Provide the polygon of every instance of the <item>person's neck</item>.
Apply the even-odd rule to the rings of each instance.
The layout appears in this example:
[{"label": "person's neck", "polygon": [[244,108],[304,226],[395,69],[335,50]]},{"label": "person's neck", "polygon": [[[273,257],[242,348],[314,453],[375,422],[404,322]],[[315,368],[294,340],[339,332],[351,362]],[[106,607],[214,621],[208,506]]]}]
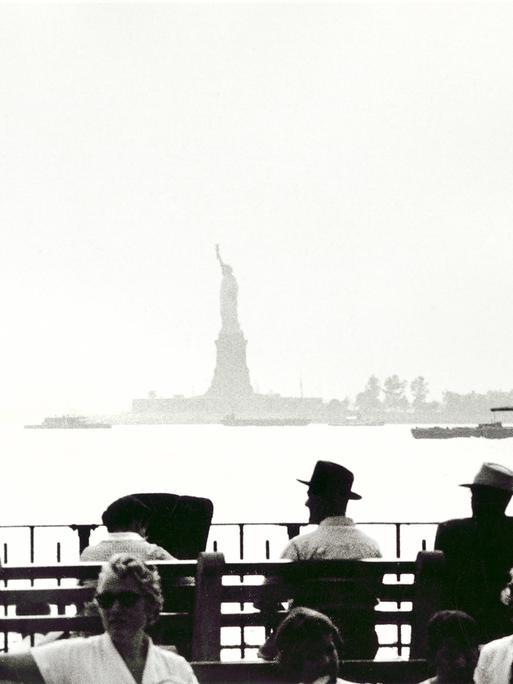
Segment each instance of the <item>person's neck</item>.
[{"label": "person's neck", "polygon": [[120,654],[124,661],[132,660],[138,657],[144,657],[147,652],[149,640],[147,635],[142,630],[138,632],[128,641],[123,640],[119,641],[112,639],[112,641],[116,649]]}]

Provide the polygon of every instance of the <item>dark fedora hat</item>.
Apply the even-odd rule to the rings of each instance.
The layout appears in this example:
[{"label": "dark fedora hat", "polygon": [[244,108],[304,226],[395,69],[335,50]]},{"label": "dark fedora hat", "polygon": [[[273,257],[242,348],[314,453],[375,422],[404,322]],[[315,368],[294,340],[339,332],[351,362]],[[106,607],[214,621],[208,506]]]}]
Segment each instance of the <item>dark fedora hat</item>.
[{"label": "dark fedora hat", "polygon": [[345,498],[350,499],[361,499],[361,495],[351,491],[354,479],[353,473],[345,467],[335,463],[327,461],[317,461],[313,472],[310,481],[307,481],[298,479],[298,481],[309,486],[309,492],[317,496]]}]

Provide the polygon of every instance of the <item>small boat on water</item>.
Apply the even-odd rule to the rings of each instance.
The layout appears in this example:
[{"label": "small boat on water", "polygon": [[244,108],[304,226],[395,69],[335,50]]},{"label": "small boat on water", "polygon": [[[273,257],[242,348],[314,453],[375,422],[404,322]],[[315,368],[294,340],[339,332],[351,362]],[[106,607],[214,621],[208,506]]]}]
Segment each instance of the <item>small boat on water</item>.
[{"label": "small boat on water", "polygon": [[88,422],[86,417],[82,416],[77,416],[65,415],[63,416],[46,417],[41,424],[27,425],[23,426],[27,429],[86,429],[107,428],[111,428],[112,424],[97,422]]},{"label": "small boat on water", "polygon": [[[457,426],[453,427],[445,427],[437,426],[424,428],[420,427],[411,428],[411,432],[414,438],[419,439],[425,438],[432,439],[443,439],[463,437],[480,437],[490,439],[501,439],[513,437],[513,426],[505,426],[499,421],[495,421],[488,423],[481,423],[474,427]],[[493,413],[513,411],[513,407],[495,407],[490,409]]]},{"label": "small boat on water", "polygon": [[229,414],[220,421],[222,425],[231,426],[305,426],[312,422],[308,419],[298,418],[236,418],[234,414]]}]

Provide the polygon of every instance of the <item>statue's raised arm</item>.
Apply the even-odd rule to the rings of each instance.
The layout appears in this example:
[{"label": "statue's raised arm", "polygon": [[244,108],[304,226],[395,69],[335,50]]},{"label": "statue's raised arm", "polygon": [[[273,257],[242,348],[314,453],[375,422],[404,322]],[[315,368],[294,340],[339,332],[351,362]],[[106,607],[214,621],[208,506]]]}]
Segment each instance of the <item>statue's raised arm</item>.
[{"label": "statue's raised arm", "polygon": [[222,271],[223,275],[227,275],[227,269],[229,269],[230,274],[232,271],[231,267],[224,263],[221,257],[220,253],[219,244],[216,244],[216,256],[220,264]]},{"label": "statue's raised arm", "polygon": [[216,256],[221,266],[223,277],[221,285],[220,298],[220,306],[221,310],[222,326],[225,331],[240,331],[238,319],[237,305],[238,285],[231,266],[223,262],[220,254],[219,245],[216,243]]},{"label": "statue's raised arm", "polygon": [[222,268],[224,265],[224,264],[220,255],[219,244],[217,244],[215,245],[216,249],[216,256]]}]

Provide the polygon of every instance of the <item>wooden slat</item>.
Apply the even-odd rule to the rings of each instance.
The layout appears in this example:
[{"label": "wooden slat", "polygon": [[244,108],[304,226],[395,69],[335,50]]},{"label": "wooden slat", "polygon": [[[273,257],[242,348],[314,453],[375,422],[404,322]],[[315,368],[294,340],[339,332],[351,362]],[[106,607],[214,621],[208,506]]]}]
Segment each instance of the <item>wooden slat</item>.
[{"label": "wooden slat", "polygon": [[307,575],[311,577],[326,576],[363,577],[368,574],[370,576],[381,574],[415,574],[415,561],[409,561],[374,559],[365,559],[356,562],[352,560],[317,560],[313,568],[311,561],[291,561],[287,560],[254,562],[248,561],[238,561],[227,564],[223,570],[223,575],[278,575],[285,578],[295,578]]},{"label": "wooden slat", "polygon": [[[223,602],[254,602],[269,597],[282,601],[288,600],[294,593],[297,589],[297,586],[290,583],[271,586],[263,584],[259,585],[223,585]],[[414,595],[414,584],[380,584],[374,587],[376,596],[383,601],[391,601],[398,602],[405,601],[412,602]],[[354,580],[349,580],[348,585],[354,585]],[[342,585],[344,580],[336,580]]]},{"label": "wooden slat", "polygon": [[[344,661],[340,663],[339,674],[341,678],[356,682],[381,682],[385,684],[412,684],[426,679],[430,674],[425,660],[414,661]],[[276,663],[256,662],[236,662],[230,663],[205,662],[201,663],[191,663],[200,684],[254,684],[276,684],[285,681],[280,677]]]},{"label": "wooden slat", "polygon": [[95,587],[82,587],[29,588],[17,589],[0,589],[0,605],[15,605],[20,603],[31,604],[29,603],[42,602],[52,604],[61,604],[83,603],[90,600],[94,597]]},{"label": "wooden slat", "polygon": [[[85,580],[86,579],[96,579],[102,567],[102,563],[80,563],[76,564],[34,565],[4,565],[0,567],[0,580],[17,580],[26,579],[30,580],[41,579],[56,579],[73,578]],[[149,564],[157,569],[162,579],[166,579],[190,577],[195,578],[197,562],[187,561],[155,561]]]},{"label": "wooden slat", "polygon": [[[253,613],[234,613],[221,613],[221,627],[233,626],[254,627],[261,627],[265,624],[261,614],[257,612]],[[407,625],[411,624],[411,619],[412,613],[409,611],[375,611],[375,624],[380,625]],[[276,616],[286,617],[286,611],[277,611]]]},{"label": "wooden slat", "polygon": [[[99,633],[103,631],[101,620],[100,616],[17,616],[15,617],[0,617],[0,633],[7,632],[38,632],[43,633],[53,631],[76,631],[85,630]],[[159,619],[159,624],[167,628],[183,628],[190,625],[191,619],[189,615],[180,613],[162,613]]]}]

